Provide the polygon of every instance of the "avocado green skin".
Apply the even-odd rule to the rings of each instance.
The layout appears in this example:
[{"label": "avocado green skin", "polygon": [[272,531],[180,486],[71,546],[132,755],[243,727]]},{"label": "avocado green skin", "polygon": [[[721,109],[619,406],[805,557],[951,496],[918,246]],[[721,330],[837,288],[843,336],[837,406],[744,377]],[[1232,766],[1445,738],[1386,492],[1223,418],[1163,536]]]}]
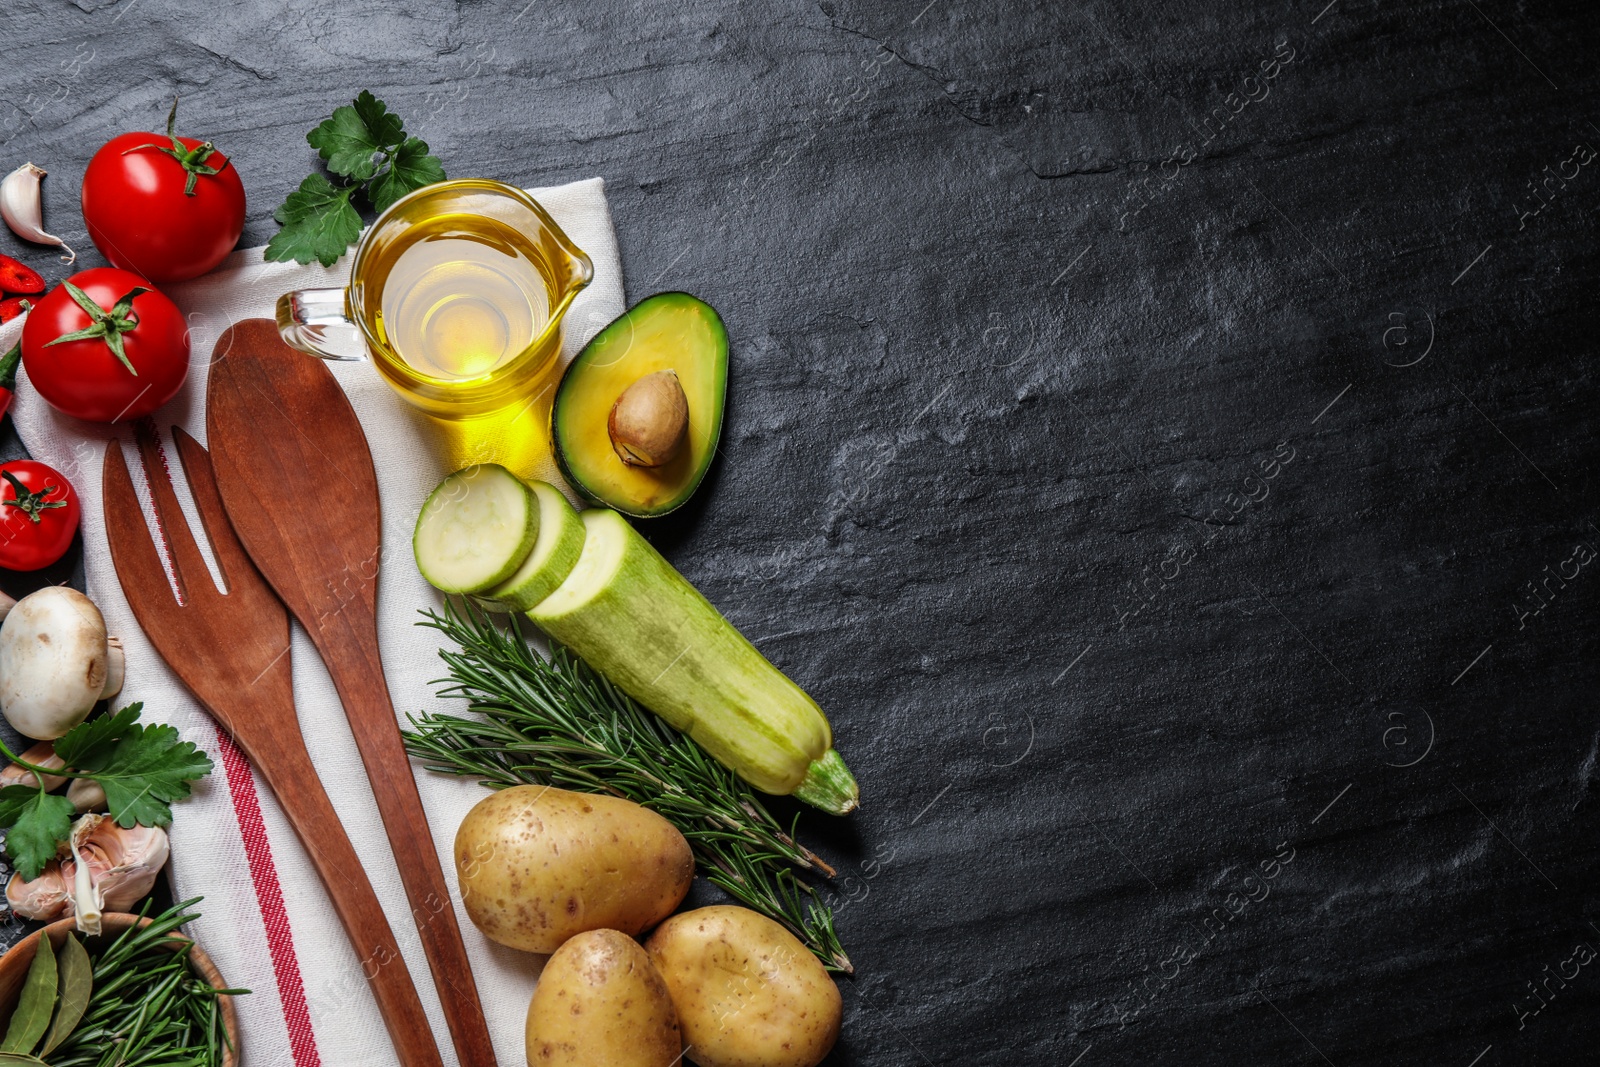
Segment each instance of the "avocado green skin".
[{"label": "avocado green skin", "polygon": [[[726,328],[714,308],[690,294],[669,290],[643,299],[596,334],[565,370],[552,404],[550,436],[557,465],[564,478],[588,501],[636,518],[661,517],[682,506],[701,484],[716,454],[725,410],[728,364],[728,344]],[[606,492],[588,479],[571,432],[562,432],[562,417],[577,392],[583,388],[585,367],[617,334],[631,328],[641,317],[689,308],[708,314],[713,328],[713,350],[697,356],[710,368],[713,380],[714,404],[699,406],[713,410],[697,410],[691,398],[691,424],[710,427],[704,441],[694,443],[696,463],[679,490],[662,502],[650,506],[619,492]],[[635,378],[661,367],[643,366]],[[602,460],[610,462],[609,444]],[[599,417],[603,419],[609,412],[609,403]]]},{"label": "avocado green skin", "polygon": [[832,747],[831,727],[818,705],[759,652],[616,511],[597,509],[581,513],[586,529],[584,555],[561,588],[526,613],[549,637],[573,650],[634,699],[698,742],[708,753],[759,790],[776,795],[794,794],[822,809],[841,814],[856,806],[858,786]]}]

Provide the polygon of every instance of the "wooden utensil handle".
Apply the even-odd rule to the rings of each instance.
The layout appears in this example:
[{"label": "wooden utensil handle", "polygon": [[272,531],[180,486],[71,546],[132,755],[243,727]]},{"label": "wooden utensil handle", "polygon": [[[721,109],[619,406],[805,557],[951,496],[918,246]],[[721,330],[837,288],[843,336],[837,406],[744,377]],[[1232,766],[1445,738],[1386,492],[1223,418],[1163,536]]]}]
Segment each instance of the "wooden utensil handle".
[{"label": "wooden utensil handle", "polygon": [[392,931],[358,857],[302,743],[297,745],[280,738],[265,759],[252,758],[252,762],[268,783],[309,854],[351,942],[389,1032],[398,1061],[404,1067],[443,1067],[432,1028]]},{"label": "wooden utensil handle", "polygon": [[495,1067],[495,1056],[446,879],[438,857],[377,653],[376,623],[372,620],[369,640],[334,640],[318,646],[342,701],[382,819],[462,1067]]}]

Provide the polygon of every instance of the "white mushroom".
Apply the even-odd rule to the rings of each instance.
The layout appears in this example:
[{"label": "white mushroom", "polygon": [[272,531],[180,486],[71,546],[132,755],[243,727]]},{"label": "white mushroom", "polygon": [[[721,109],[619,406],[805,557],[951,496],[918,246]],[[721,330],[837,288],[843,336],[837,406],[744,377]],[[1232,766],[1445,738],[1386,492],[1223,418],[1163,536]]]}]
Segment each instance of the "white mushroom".
[{"label": "white mushroom", "polygon": [[83,721],[98,701],[115,695],[122,686],[124,658],[120,643],[107,637],[104,618],[90,598],[69,587],[50,585],[19,600],[0,626],[0,710],[15,729],[31,738],[49,741],[60,737]]},{"label": "white mushroom", "polygon": [[50,861],[37,879],[25,882],[15,874],[6,888],[6,898],[15,913],[26,918],[48,921],[75,915],[78,929],[87,934],[101,933],[101,916],[104,911],[125,911],[150,892],[169,855],[169,840],[162,828],[139,826],[123,829],[111,818],[85,813],[73,826],[70,843],[71,855]]}]

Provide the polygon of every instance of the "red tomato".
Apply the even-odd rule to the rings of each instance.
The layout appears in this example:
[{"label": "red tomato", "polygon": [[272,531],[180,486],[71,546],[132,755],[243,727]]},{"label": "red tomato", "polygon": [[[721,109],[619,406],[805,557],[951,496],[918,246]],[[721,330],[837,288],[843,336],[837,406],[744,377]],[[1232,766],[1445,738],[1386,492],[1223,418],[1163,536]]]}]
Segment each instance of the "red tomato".
[{"label": "red tomato", "polygon": [[0,567],[17,571],[32,571],[46,567],[60,559],[70,546],[79,524],[81,505],[69,481],[53,468],[34,460],[16,460],[0,464]]},{"label": "red tomato", "polygon": [[241,235],[245,213],[245,192],[235,167],[209,143],[173,135],[175,103],[165,136],[148,132],[122,134],[105,144],[90,161],[82,183],[81,200],[84,219],[93,243],[112,264],[161,283],[191,279],[215,267],[233,248]]},{"label": "red tomato", "polygon": [[[186,322],[175,304],[137,275],[112,268],[95,268],[75,274],[38,301],[25,322],[22,335],[22,360],[34,389],[54,407],[70,415],[93,422],[110,422],[142,416],[166,403],[181,388],[188,371],[189,343]],[[95,311],[91,313],[72,291],[74,287]]]}]

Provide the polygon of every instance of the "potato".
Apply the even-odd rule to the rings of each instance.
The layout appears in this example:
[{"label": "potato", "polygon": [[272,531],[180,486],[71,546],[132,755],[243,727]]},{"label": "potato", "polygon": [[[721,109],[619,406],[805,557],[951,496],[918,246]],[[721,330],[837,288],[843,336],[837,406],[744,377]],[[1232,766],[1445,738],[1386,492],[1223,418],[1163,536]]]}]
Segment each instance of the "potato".
[{"label": "potato", "polygon": [[492,941],[531,952],[552,953],[575,934],[607,927],[632,936],[650,928],[675,909],[690,887],[695,865],[687,842],[680,832],[660,816],[628,800],[536,786],[516,786],[495,793],[476,804],[460,825],[454,847],[460,890],[469,917]]},{"label": "potato", "polygon": [[840,992],[820,962],[786,928],[752,910],[735,906],[712,906],[673,916],[654,931],[645,946],[672,995],[689,1060],[704,1067],[814,1067],[831,1051],[840,1031],[842,1008]]},{"label": "potato", "polygon": [[615,930],[601,929],[578,934],[563,944],[545,965],[529,1007],[526,1025],[526,1055],[530,1067],[670,1067],[682,1056],[682,1044],[676,1014],[666,986],[644,949],[633,939]]}]

